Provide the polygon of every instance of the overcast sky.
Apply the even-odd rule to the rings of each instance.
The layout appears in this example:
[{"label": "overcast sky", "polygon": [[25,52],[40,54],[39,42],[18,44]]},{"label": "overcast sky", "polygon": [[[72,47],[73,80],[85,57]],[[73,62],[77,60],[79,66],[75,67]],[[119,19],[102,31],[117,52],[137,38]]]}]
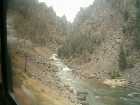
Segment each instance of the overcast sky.
[{"label": "overcast sky", "polygon": [[74,19],[76,15],[80,9],[80,7],[86,7],[90,5],[95,1],[93,0],[38,0],[41,2],[45,2],[48,6],[52,6],[58,16],[62,17],[64,14],[66,16],[68,21],[72,22]]}]

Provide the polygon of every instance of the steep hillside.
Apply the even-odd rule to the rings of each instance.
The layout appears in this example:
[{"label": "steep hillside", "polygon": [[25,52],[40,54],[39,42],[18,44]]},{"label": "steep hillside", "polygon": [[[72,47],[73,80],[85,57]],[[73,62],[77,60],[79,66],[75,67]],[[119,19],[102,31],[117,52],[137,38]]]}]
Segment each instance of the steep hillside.
[{"label": "steep hillside", "polygon": [[34,43],[44,46],[46,45],[51,48],[62,43],[64,39],[67,34],[68,28],[66,27],[70,27],[70,23],[68,23],[65,17],[59,18],[61,17],[56,16],[55,12],[53,11],[52,7],[46,7],[48,6],[44,3],[39,3],[38,1],[34,0],[11,0],[10,4],[9,2],[8,16],[13,22],[14,28],[15,28],[17,33],[16,36],[27,40],[31,40]]},{"label": "steep hillside", "polygon": [[68,58],[72,58],[72,62],[78,64],[79,64],[80,69],[80,73],[85,75],[87,74],[89,78],[90,76],[91,75],[95,75],[100,78],[104,79],[105,78],[114,78],[123,77],[123,76],[131,81],[135,82],[140,83],[138,79],[140,76],[139,74],[140,70],[138,69],[140,66],[140,59],[139,42],[140,40],[139,35],[139,7],[140,9],[139,3],[140,5],[139,0],[95,0],[95,1],[92,5],[87,8],[81,8],[80,12],[77,15],[73,24],[73,29],[72,34],[69,38],[68,36],[64,44],[58,51],[59,56],[61,57]]}]

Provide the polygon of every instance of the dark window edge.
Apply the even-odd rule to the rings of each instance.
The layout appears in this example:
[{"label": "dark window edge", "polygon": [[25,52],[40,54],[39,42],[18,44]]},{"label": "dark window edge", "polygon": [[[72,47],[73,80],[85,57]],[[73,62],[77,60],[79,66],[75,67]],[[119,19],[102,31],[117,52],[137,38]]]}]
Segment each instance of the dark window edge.
[{"label": "dark window edge", "polygon": [[0,30],[1,46],[1,62],[2,78],[2,86],[4,90],[4,92],[3,90],[6,105],[20,105],[17,101],[13,92],[12,79],[12,70],[10,58],[8,51],[7,42],[7,27],[6,29],[7,24],[6,24],[7,8],[8,0],[1,0],[0,3],[1,12],[0,15],[1,15],[0,18]]}]

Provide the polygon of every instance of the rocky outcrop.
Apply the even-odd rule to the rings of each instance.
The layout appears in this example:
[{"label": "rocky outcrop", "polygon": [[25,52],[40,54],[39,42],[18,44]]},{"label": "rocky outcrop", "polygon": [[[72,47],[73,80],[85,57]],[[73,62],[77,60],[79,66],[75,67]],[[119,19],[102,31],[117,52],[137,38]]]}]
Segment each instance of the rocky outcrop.
[{"label": "rocky outcrop", "polygon": [[[137,45],[139,44],[138,26],[139,22],[139,13],[138,11],[140,6],[139,5],[139,1],[137,0],[96,0],[93,4],[86,8],[81,8],[80,12],[77,15],[74,21],[73,26],[73,33],[69,39],[69,36],[63,47],[59,50],[60,56],[64,56],[69,57],[73,56],[73,58],[78,57],[79,61],[86,59],[87,56],[86,57],[81,59],[78,55],[86,55],[91,59],[87,61],[89,62],[83,62],[79,64],[81,71],[82,74],[94,74],[94,73],[101,78],[111,78],[116,76],[114,75],[121,76],[113,73],[117,73],[119,72],[123,74],[123,75],[131,73],[129,71],[133,70],[133,72],[138,71],[140,72],[140,70],[136,70],[137,65],[139,65],[139,61],[140,57],[139,56],[140,52]],[[134,81],[135,76],[132,76],[130,81]],[[90,46],[86,46],[87,43],[92,45]],[[72,48],[72,51],[67,48],[69,45],[71,50]],[[126,78],[130,80],[130,77]],[[78,60],[74,61],[77,63]],[[78,47],[81,45],[83,47]],[[68,53],[71,51],[73,53]],[[74,36],[79,36],[77,37]],[[68,52],[66,51],[69,50]],[[83,52],[81,53],[78,52]],[[126,75],[125,78],[127,77]]]}]

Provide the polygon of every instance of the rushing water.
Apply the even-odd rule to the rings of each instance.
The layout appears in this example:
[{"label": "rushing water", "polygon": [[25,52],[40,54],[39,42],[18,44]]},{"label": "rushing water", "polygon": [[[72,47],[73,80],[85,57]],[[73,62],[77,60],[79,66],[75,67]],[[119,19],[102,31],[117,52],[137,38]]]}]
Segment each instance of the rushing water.
[{"label": "rushing water", "polygon": [[67,84],[71,87],[77,92],[82,92],[87,93],[86,102],[85,104],[80,104],[83,105],[140,105],[140,90],[136,88],[111,88],[104,85],[100,83],[99,83],[95,80],[82,81],[73,75],[72,70],[73,69],[71,69],[60,60],[62,59],[57,58],[57,55],[55,54],[53,54],[51,58],[53,60],[53,64],[57,66],[58,70],[58,74],[57,75],[60,79],[62,83],[63,84]]}]

